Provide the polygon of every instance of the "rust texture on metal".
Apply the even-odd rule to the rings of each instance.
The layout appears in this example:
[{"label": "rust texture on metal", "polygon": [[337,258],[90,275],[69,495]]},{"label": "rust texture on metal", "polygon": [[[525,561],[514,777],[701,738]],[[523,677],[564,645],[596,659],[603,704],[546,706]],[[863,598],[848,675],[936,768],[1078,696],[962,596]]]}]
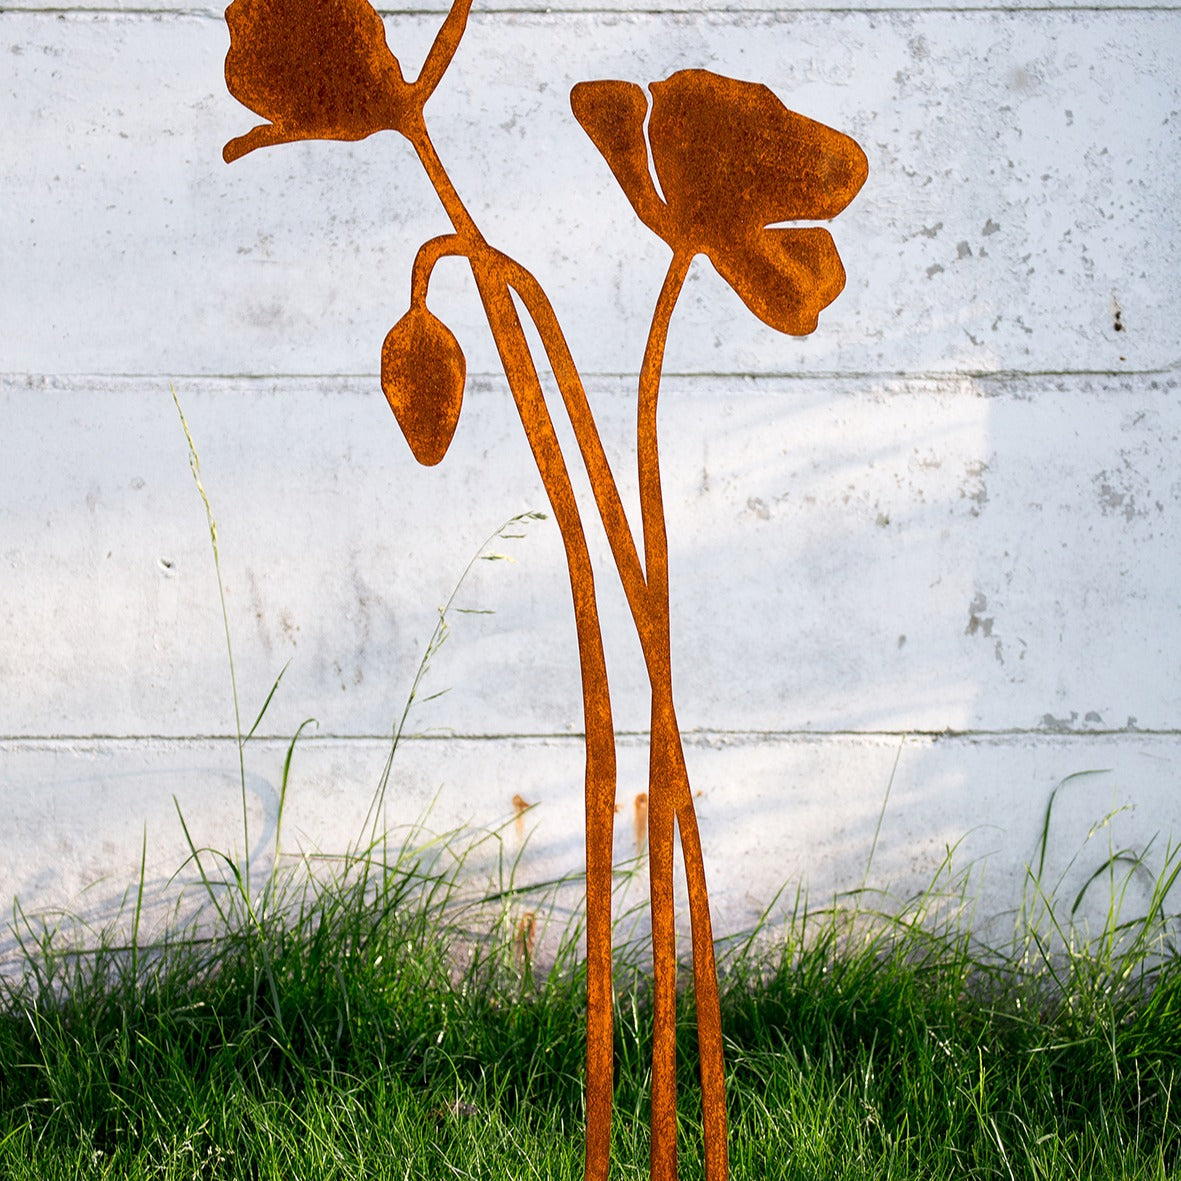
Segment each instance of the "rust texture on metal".
[{"label": "rust texture on metal", "polygon": [[[570,95],[574,116],[605,160],[642,222],[665,241],[673,254],[656,303],[638,381],[637,452],[640,498],[640,545],[631,528],[573,357],[547,294],[526,268],[488,243],[452,184],[428,132],[422,108],[448,68],[465,29],[471,0],[455,0],[416,79],[408,82],[387,43],[383,20],[365,0],[234,0],[225,13],[232,40],[224,70],[230,94],[267,121],[224,146],[227,163],[261,147],[305,139],[359,140],[386,129],[408,139],[439,199],[451,229],[421,246],[410,274],[409,308],[390,329],[381,350],[381,386],[415,458],[427,466],[442,461],[458,424],[467,369],[461,345],[426,303],[433,266],[442,257],[462,257],[470,266],[525,434],[562,535],[573,600],[584,712],[587,912],[586,1179],[605,1181],[609,1174],[613,1081],[611,897],[616,784],[615,736],[592,564],[569,472],[539,376],[539,359],[553,372],[640,641],[651,689],[649,791],[635,800],[635,819],[648,849],[654,977],[650,1171],[652,1181],[675,1181],[677,1173],[675,1008],[676,970],[673,876],[674,842],[679,832],[688,888],[707,1181],[724,1181],[728,1174],[727,1129],[718,987],[704,860],[672,691],[667,542],[657,439],[657,405],[670,320],[693,259],[703,253],[755,316],[781,332],[804,336],[844,286],[845,272],[827,229],[781,223],[830,219],[850,202],[867,178],[866,156],[851,138],[787,109],[766,86],[695,69],[683,70],[647,88],[617,79],[579,83]],[[535,923],[529,914],[517,932],[522,956],[531,955]],[[518,306],[532,324],[546,356],[534,357]],[[512,800],[520,825],[526,804],[519,795]]]}]

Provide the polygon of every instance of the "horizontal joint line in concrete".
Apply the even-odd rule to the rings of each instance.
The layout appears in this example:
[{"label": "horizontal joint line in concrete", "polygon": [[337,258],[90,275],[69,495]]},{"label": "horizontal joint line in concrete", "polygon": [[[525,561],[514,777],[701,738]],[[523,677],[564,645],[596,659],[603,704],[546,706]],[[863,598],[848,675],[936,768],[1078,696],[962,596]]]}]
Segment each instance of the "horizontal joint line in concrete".
[{"label": "horizontal joint line in concrete", "polygon": [[[505,5],[486,7],[472,17],[514,15],[559,18],[570,16],[735,16],[748,17],[805,16],[814,14],[875,16],[945,14],[1066,14],[1075,13],[1174,12],[1181,10],[1179,4],[1056,4],[1020,5],[999,3],[964,6],[860,6],[815,4],[804,7],[725,7],[704,9],[689,7],[631,8],[599,6],[568,7],[558,11],[546,7]],[[0,8],[0,14],[47,15],[161,16],[223,19],[221,8],[81,7],[46,7],[23,5]],[[382,17],[444,16],[443,8],[380,8]]]},{"label": "horizontal joint line in concrete", "polygon": [[[855,381],[859,380],[953,382],[969,380],[1018,382],[1032,379],[1141,378],[1181,376],[1178,367],[1144,369],[930,370],[765,371],[756,373],[736,371],[665,371],[663,380],[688,381],[711,381],[722,380],[752,382]],[[376,388],[379,375],[369,372],[304,373],[197,373],[112,372],[102,373],[0,373],[0,383],[18,385],[33,382],[52,382],[65,384],[114,380],[172,383],[299,381],[372,382]],[[585,382],[636,380],[637,373],[625,371],[584,371],[581,375]],[[503,381],[503,373],[469,371],[468,378],[474,381]],[[543,379],[552,379],[552,371],[540,370]]]},{"label": "horizontal joint line in concrete", "polygon": [[[806,729],[788,730],[698,729],[683,731],[686,743],[732,739],[748,741],[813,740],[845,739],[990,740],[1020,738],[1092,740],[1135,737],[1158,738],[1181,738],[1181,728],[1136,728],[1077,730],[1038,728],[903,730]],[[162,735],[158,734],[75,734],[27,735],[0,735],[0,744],[12,746],[62,745],[103,743],[122,744],[149,744],[178,747],[205,744],[237,745],[233,734]],[[399,742],[427,743],[540,741],[545,742],[584,742],[585,734],[577,731],[558,732],[490,732],[418,733],[401,735]],[[390,743],[390,734],[317,733],[300,736],[298,745]],[[254,745],[292,742],[292,734],[256,734],[248,741]],[[617,739],[649,739],[648,730],[617,730]]]}]

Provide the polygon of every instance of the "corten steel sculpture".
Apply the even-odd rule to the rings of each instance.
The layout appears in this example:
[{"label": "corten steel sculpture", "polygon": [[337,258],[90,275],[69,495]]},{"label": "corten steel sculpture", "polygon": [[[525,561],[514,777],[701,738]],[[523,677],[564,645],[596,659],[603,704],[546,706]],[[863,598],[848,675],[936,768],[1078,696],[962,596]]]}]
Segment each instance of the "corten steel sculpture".
[{"label": "corten steel sculpture", "polygon": [[471,0],[455,0],[415,81],[408,83],[386,41],[382,19],[366,0],[234,0],[225,13],[232,38],[224,73],[232,96],[268,121],[224,146],[227,163],[257,148],[302,139],[359,140],[381,130],[398,131],[412,144],[453,227],[420,247],[411,274],[409,309],[389,331],[381,351],[382,388],[417,461],[430,465],[442,460],[457,425],[467,367],[459,343],[426,304],[433,266],[445,255],[467,259],[517,408],[563,539],[574,605],[586,733],[587,988],[586,1179],[605,1181],[609,1168],[613,1074],[611,883],[616,783],[615,739],[592,567],[578,506],[514,295],[537,330],[577,441],[642,648],[652,691],[648,839],[654,976],[650,1177],[655,1181],[676,1179],[674,830],[680,831],[689,896],[707,1180],[727,1177],[727,1131],[717,977],[702,851],[672,694],[667,541],[657,443],[657,403],[669,322],[692,260],[703,253],[757,317],[781,332],[804,336],[845,284],[844,271],[831,237],[823,227],[781,227],[782,222],[833,218],[850,202],[867,177],[866,155],[849,137],[786,109],[767,87],[688,69],[650,86],[652,102],[638,84],[620,81],[580,82],[570,95],[574,115],[599,150],[641,220],[667,243],[673,253],[655,311],[639,376],[637,440],[643,559],[637,547],[581,381],[553,308],[532,273],[487,242],[447,176],[426,128],[423,106],[440,82],[463,36]]}]

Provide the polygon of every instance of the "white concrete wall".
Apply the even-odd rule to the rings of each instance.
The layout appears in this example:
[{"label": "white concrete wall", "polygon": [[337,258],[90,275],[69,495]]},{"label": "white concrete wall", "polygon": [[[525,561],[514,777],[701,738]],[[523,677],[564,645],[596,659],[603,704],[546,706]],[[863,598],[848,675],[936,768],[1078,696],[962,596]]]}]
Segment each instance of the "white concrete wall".
[{"label": "white concrete wall", "polygon": [[[1071,775],[1052,836],[1050,866],[1065,867],[1096,820],[1124,808],[1074,867],[1084,877],[1109,848],[1181,840],[1181,201],[1181,11],[1177,4],[1007,5],[746,3],[669,11],[569,0],[544,7],[477,8],[457,61],[428,109],[442,157],[490,238],[533,268],[557,304],[626,492],[634,496],[633,383],[666,251],[638,222],[567,106],[571,84],[593,76],[653,80],[691,64],[769,84],[789,106],[855,135],[871,159],[868,185],[833,227],[850,282],[813,337],[794,341],[763,328],[700,259],[672,328],[663,410],[678,689],[721,928],[738,930],[785,881],[804,881],[817,899],[859,885],[897,759],[871,878],[903,895],[928,884],[952,844],[960,869],[976,861],[984,916],[1014,906],[1052,788]],[[291,667],[248,757],[247,795],[262,857],[287,742],[304,717],[320,722],[294,758],[289,841],[333,851],[355,836],[439,605],[482,539],[517,511],[546,508],[471,288],[457,264],[440,268],[431,299],[462,340],[472,377],[457,440],[440,469],[416,467],[380,395],[376,374],[381,338],[406,306],[409,264],[420,241],[447,228],[407,147],[400,139],[288,145],[224,166],[220,146],[254,122],[221,83],[227,33],[218,8],[31,2],[0,12],[0,901],[104,911],[136,872],[146,824],[152,875],[162,880],[185,855],[173,794],[204,841],[241,846],[240,800],[225,645],[207,534],[168,384],[182,397],[220,527],[223,573],[247,725],[285,662]],[[464,590],[453,631],[423,690],[449,692],[415,711],[395,765],[390,822],[411,819],[437,795],[433,823],[494,824],[512,815],[515,794],[535,804],[523,877],[576,869],[580,859],[580,720],[571,611],[555,526],[546,520],[508,547],[517,563],[480,563]],[[632,799],[644,786],[645,682],[622,602],[605,563],[601,583],[621,747],[619,855],[633,851]],[[386,18],[391,45],[412,73],[438,24],[434,4]]]}]

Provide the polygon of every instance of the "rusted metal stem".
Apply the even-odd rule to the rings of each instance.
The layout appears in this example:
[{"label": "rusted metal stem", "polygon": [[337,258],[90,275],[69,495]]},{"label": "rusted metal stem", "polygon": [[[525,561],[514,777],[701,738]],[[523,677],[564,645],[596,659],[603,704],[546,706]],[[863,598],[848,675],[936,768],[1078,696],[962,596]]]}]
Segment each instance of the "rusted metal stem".
[{"label": "rusted metal stem", "polygon": [[667,536],[661,493],[657,439],[657,402],[668,327],[692,257],[685,254],[674,256],[656,308],[641,372],[637,436],[646,573],[640,565],[633,537],[582,384],[553,309],[536,279],[520,264],[506,258],[513,288],[518,292],[543,341],[576,436],[642,646],[652,689],[652,729],[648,807],[649,868],[652,903],[655,991],[651,1177],[656,1181],[669,1181],[676,1176],[675,1111],[675,1004],[676,968],[672,857],[675,819],[681,836],[689,894],[705,1137],[707,1181],[724,1181],[728,1174],[727,1133],[718,982],[702,849],[672,694]]},{"label": "rusted metal stem", "polygon": [[[675,252],[655,307],[640,375],[637,414],[637,455],[650,631],[646,648],[653,694],[649,797],[650,842],[670,841],[670,854],[649,860],[657,1005],[661,1006],[661,990],[667,992],[663,1007],[675,1006],[676,969],[671,847],[673,815],[681,834],[690,907],[707,1181],[724,1181],[728,1175],[727,1129],[718,984],[702,849],[674,703],[672,684],[667,535],[660,476],[657,415],[660,383],[671,317],[691,263],[691,251]],[[670,1093],[667,1101],[675,1116],[675,1043],[659,1047],[668,1060],[653,1063],[652,1177],[675,1176],[675,1148],[657,1144],[658,1131],[665,1135],[668,1122],[657,1111],[657,1078]],[[665,1162],[672,1153],[672,1170]],[[658,1149],[662,1171],[657,1171]]]},{"label": "rusted metal stem", "polygon": [[470,245],[469,260],[518,412],[562,537],[573,598],[582,683],[586,741],[585,795],[587,882],[587,1036],[585,1181],[607,1181],[609,1171],[614,1059],[611,930],[611,883],[616,785],[615,737],[591,560],[571,481],[524,332],[510,293],[508,258],[488,246],[458,197],[423,127],[413,143],[458,234]]},{"label": "rusted metal stem", "polygon": [[614,736],[591,562],[569,475],[512,293],[517,292],[539,332],[574,431],[642,646],[652,691],[648,829],[654,972],[654,1021],[650,1175],[653,1181],[675,1181],[677,1174],[675,1054],[676,963],[673,862],[675,832],[680,828],[690,902],[707,1181],[725,1181],[728,1175],[726,1119],[718,988],[702,850],[672,693],[667,530],[663,508],[657,435],[657,403],[669,323],[693,256],[674,253],[653,317],[640,376],[637,421],[638,459],[644,558],[643,565],[579,375],[550,302],[530,271],[487,244],[456,193],[423,126],[411,139],[467,253],[521,420],[562,534],[574,600],[587,733],[586,806],[588,984],[586,1181],[605,1181],[608,1176],[613,1073],[611,962],[611,874],[616,776]]}]

